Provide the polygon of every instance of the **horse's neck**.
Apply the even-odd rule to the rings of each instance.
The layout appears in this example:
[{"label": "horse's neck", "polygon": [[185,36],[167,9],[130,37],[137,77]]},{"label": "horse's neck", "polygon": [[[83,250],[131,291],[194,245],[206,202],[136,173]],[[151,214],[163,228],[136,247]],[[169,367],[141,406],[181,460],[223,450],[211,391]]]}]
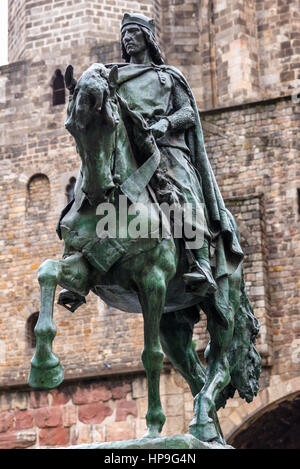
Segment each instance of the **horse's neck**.
[{"label": "horse's neck", "polygon": [[114,131],[109,131],[107,128],[100,126],[92,132],[82,135],[76,140],[77,150],[84,166],[88,165],[89,169],[92,166],[97,167],[99,161],[105,160],[112,177],[117,180],[121,184],[136,171],[138,165],[134,156],[128,134],[122,116],[122,112],[120,112],[120,119],[119,123]]},{"label": "horse's neck", "polygon": [[83,160],[89,159],[97,161],[100,158],[104,158],[106,159],[112,155],[114,151],[115,143],[115,138],[113,132],[109,132],[105,129],[106,130],[100,133],[99,134],[99,130],[96,132],[85,134],[80,138],[76,140],[77,148],[79,154]]}]

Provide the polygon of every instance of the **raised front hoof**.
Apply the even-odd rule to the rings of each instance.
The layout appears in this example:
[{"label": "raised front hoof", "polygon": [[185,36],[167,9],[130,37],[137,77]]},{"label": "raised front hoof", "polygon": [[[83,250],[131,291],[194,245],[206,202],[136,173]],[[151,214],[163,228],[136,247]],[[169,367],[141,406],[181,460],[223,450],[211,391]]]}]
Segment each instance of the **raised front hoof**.
[{"label": "raised front hoof", "polygon": [[64,372],[62,367],[59,362],[55,367],[46,369],[44,368],[40,368],[32,366],[31,367],[30,373],[28,381],[29,386],[35,389],[42,390],[52,389],[58,387],[62,382],[64,378]]}]

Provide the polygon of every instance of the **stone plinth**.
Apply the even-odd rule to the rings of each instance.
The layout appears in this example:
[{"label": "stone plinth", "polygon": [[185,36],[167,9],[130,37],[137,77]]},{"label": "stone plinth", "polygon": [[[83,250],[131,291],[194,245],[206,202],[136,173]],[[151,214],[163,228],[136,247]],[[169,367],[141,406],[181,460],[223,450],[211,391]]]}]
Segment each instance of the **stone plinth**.
[{"label": "stone plinth", "polygon": [[155,449],[174,450],[185,449],[189,450],[202,449],[235,449],[228,445],[222,445],[216,442],[205,442],[201,441],[189,434],[183,434],[181,435],[177,435],[170,437],[165,437],[152,439],[148,438],[134,439],[125,441],[121,441],[100,443],[80,444],[82,445],[71,446],[62,449],[103,449],[116,450],[139,449],[146,450]]}]

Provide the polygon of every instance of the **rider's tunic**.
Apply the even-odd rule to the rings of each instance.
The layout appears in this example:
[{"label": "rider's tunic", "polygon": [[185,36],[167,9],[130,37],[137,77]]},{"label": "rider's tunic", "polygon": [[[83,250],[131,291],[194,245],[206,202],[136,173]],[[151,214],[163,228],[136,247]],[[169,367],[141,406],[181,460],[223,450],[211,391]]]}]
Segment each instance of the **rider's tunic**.
[{"label": "rider's tunic", "polygon": [[[153,179],[157,196],[160,202],[177,203],[181,204],[190,203],[193,209],[193,214],[205,212],[204,199],[200,182],[200,178],[190,160],[190,151],[185,140],[185,130],[193,124],[190,117],[194,112],[186,94],[185,113],[177,108],[176,97],[180,85],[171,74],[154,65],[149,66],[130,64],[119,69],[119,94],[125,99],[132,110],[139,112],[150,126],[166,117],[170,123],[168,132],[156,141],[161,153],[161,161],[156,175]],[[203,223],[202,229],[207,237],[209,236],[207,224]],[[180,93],[184,93],[182,87]],[[186,114],[189,118],[185,119]]]}]

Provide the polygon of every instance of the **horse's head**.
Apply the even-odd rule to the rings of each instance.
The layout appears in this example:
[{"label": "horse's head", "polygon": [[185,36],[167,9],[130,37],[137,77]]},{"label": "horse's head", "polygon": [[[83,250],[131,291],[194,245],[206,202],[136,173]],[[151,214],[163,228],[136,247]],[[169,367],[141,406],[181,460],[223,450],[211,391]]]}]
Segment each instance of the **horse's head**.
[{"label": "horse's head", "polygon": [[119,120],[118,108],[114,96],[117,85],[118,71],[117,66],[113,67],[110,71],[101,64],[95,63],[84,72],[78,81],[73,78],[73,66],[68,67],[65,74],[66,85],[70,92],[69,102],[65,127],[75,139],[82,162],[82,173],[83,177],[82,188],[91,204],[94,205],[106,200],[107,195],[114,187],[111,171],[111,162],[114,140],[113,135]]},{"label": "horse's head", "polygon": [[116,108],[112,108],[111,98],[117,86],[117,77],[118,71],[116,65],[109,71],[101,64],[95,63],[84,72],[77,82],[73,76],[73,67],[69,65],[65,74],[65,79],[66,85],[70,92],[69,104],[67,112],[67,118],[65,124],[66,129],[76,138],[81,133],[91,129],[89,127],[99,128],[100,124],[113,131],[119,121],[119,117]]}]

